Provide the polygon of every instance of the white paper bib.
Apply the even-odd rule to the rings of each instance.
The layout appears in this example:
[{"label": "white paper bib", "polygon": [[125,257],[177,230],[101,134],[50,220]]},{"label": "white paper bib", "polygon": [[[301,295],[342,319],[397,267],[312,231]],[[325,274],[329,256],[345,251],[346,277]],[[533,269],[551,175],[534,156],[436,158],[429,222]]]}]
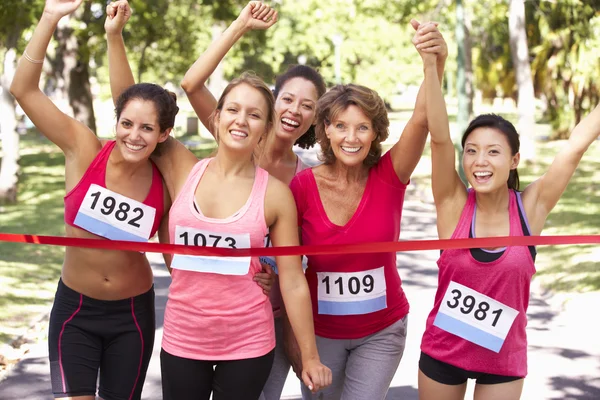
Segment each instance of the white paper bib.
[{"label": "white paper bib", "polygon": [[[176,269],[199,272],[220,274],[225,275],[244,275],[248,274],[251,261],[251,257],[228,257],[194,256],[176,254],[173,258],[171,267]],[[219,233],[176,225],[174,243],[179,244],[195,246],[203,246],[225,248],[250,248],[250,237],[249,233],[244,233],[230,234],[221,232]]]},{"label": "white paper bib", "polygon": [[370,313],[387,308],[386,287],[386,283],[384,271],[384,266],[380,268],[364,271],[346,273],[320,272],[317,273],[318,285],[318,314],[339,315],[357,315]]},{"label": "white paper bib", "polygon": [[151,234],[156,212],[154,208],[95,184],[91,184],[75,217],[74,225],[100,236],[113,240],[123,240],[143,242],[148,241]]},{"label": "white paper bib", "polygon": [[451,281],[445,294],[433,324],[446,331],[464,339],[498,353],[501,348],[512,325],[519,312],[518,311],[487,296],[458,283]]}]

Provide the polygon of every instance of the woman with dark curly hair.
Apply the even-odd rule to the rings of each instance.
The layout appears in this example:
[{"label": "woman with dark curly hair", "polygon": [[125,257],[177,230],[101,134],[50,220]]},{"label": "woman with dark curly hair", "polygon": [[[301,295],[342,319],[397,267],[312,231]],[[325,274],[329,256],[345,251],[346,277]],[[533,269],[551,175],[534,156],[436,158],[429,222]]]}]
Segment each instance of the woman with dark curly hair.
[{"label": "woman with dark curly hair", "polygon": [[[316,136],[322,151],[322,165],[303,171],[294,177],[290,185],[296,201],[303,245],[339,244],[398,241],[403,203],[406,187],[423,151],[428,131],[424,91],[419,91],[414,112],[397,143],[382,157],[382,144],[389,136],[389,122],[384,102],[375,91],[363,86],[351,84],[334,86],[317,103]],[[317,345],[322,362],[332,370],[332,384],[315,396],[303,386],[303,399],[384,399],[404,351],[409,307],[397,269],[395,252],[371,254],[344,254],[309,256],[306,276],[311,294]],[[447,53],[445,42],[434,23],[419,24],[412,21],[417,33],[413,42],[433,53],[441,76]]]}]

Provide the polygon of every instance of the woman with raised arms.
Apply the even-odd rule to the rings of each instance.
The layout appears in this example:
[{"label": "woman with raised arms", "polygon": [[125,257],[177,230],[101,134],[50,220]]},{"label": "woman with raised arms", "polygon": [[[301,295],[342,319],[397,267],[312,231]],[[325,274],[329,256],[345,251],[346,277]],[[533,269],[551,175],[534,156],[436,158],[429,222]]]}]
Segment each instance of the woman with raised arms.
[{"label": "woman with raised arms", "polygon": [[[423,400],[459,400],[464,398],[468,379],[476,379],[474,395],[475,400],[515,400],[520,398],[527,367],[526,317],[532,276],[535,272],[536,247],[510,246],[501,248],[444,250],[439,259],[439,283],[433,308],[427,320],[426,329],[422,339],[419,378],[419,397]],[[427,118],[431,136],[432,170],[432,185],[437,214],[437,231],[440,239],[540,235],[547,217],[560,198],[586,150],[600,136],[600,106],[579,123],[546,172],[520,192],[517,168],[519,163],[519,135],[510,122],[495,114],[480,115],[470,123],[462,138],[464,152],[462,163],[470,188],[466,188],[455,169],[455,150],[450,137],[447,112],[439,82],[434,56],[421,49],[425,72]]]},{"label": "woman with raised arms", "polygon": [[[38,87],[47,47],[60,19],[76,10],[83,0],[47,0],[43,14],[20,61],[10,91],[40,132],[60,148],[65,156],[65,223],[67,237],[144,241],[154,236],[160,225],[166,235],[166,224],[161,222],[170,202],[159,171],[149,158],[169,136],[178,110],[173,94],[156,85],[148,84],[134,85],[122,93],[116,101],[116,136],[114,140],[102,141],[86,126],[61,112]],[[55,398],[95,399],[99,377],[98,395],[104,399],[139,399],[153,347],[155,328],[153,275],[146,256],[139,252],[101,250],[67,247],[60,280],[50,317],[48,338],[52,388]]]}]

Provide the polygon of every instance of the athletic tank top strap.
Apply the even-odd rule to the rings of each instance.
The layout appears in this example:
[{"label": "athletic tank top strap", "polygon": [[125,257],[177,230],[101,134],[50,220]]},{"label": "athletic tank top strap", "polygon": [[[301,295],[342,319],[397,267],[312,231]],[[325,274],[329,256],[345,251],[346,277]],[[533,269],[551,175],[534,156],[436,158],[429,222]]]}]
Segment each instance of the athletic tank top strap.
[{"label": "athletic tank top strap", "polygon": [[475,209],[476,201],[475,191],[472,189],[468,189],[468,195],[467,200],[460,217],[457,226],[452,234],[451,239],[460,238],[468,238],[472,219],[473,215]]}]

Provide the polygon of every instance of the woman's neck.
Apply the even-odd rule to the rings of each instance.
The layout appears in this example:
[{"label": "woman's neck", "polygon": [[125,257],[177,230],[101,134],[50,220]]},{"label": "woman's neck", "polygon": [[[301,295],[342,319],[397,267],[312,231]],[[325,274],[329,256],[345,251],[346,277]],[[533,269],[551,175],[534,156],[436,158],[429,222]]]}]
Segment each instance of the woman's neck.
[{"label": "woman's neck", "polygon": [[497,213],[504,212],[508,209],[509,197],[509,190],[507,186],[505,186],[496,191],[489,193],[484,193],[476,192],[476,206],[479,212],[487,213],[492,214]]}]

